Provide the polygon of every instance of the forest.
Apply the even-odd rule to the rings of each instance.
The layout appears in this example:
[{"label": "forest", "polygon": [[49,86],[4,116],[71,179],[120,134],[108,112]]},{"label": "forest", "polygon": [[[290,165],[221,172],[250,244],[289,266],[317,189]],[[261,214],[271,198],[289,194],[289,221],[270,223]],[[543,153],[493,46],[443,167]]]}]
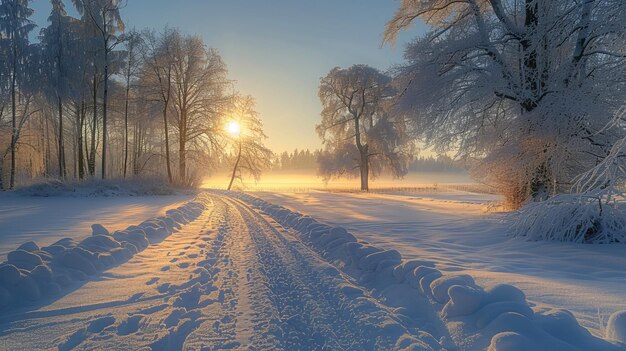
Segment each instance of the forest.
[{"label": "forest", "polygon": [[[69,16],[63,1],[53,0],[47,27],[38,29],[30,18],[33,13],[27,0],[2,1],[0,13],[0,186],[6,190],[31,180],[52,177],[63,180],[69,179],[146,177],[165,178],[171,183],[187,186],[195,185],[210,170],[213,160],[228,156],[223,152],[230,139],[223,126],[230,119],[257,121],[253,97],[239,95],[228,75],[227,66],[216,49],[208,47],[201,37],[182,33],[176,29],[165,27],[159,30],[136,30],[122,20],[123,3],[117,1],[79,0],[71,1],[80,18]],[[250,136],[259,141],[257,132],[263,132],[249,127]],[[265,149],[263,160],[268,159],[270,151]]]}]

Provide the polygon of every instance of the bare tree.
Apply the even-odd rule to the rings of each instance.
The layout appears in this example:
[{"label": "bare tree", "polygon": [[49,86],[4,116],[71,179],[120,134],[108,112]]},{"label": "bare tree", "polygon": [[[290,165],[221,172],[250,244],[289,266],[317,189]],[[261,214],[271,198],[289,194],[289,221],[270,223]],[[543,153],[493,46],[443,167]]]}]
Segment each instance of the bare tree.
[{"label": "bare tree", "polygon": [[174,87],[173,98],[173,106],[176,112],[175,117],[178,134],[178,143],[179,163],[178,172],[180,184],[189,184],[191,180],[187,176],[187,160],[188,144],[215,129],[223,112],[231,102],[232,95],[226,91],[230,84],[226,77],[227,71],[226,66],[217,51],[213,49],[206,49],[202,40],[196,36],[175,36],[172,53],[174,62],[172,73],[172,79]]},{"label": "bare tree", "polygon": [[28,33],[36,27],[29,18],[34,11],[28,7],[28,0],[7,0],[0,3],[0,29],[7,37],[8,45],[5,49],[4,55],[8,62],[10,62],[9,67],[8,77],[10,81],[9,86],[11,98],[11,139],[10,146],[11,162],[9,188],[13,188],[15,184],[16,160],[17,147],[21,125],[18,121],[18,90],[24,85],[27,78],[27,71],[30,66],[28,61],[31,48],[28,41]]},{"label": "bare tree", "polygon": [[145,39],[142,51],[143,59],[143,69],[142,73],[143,85],[147,87],[149,91],[154,88],[153,92],[155,93],[162,104],[161,110],[163,123],[165,144],[165,157],[168,181],[172,184],[173,180],[171,166],[170,147],[168,117],[168,113],[172,96],[172,74],[174,62],[172,50],[174,38],[178,36],[175,32],[166,28],[158,36],[153,32],[146,31],[143,35]]},{"label": "bare tree", "polygon": [[273,156],[273,152],[263,144],[267,137],[263,131],[263,126],[259,114],[255,110],[255,102],[253,97],[249,96],[237,97],[231,114],[233,119],[226,122],[227,139],[235,151],[236,156],[231,175],[231,178],[227,189],[230,191],[236,178],[243,182],[243,175],[248,174],[253,176],[255,180],[258,180],[263,170],[269,169],[271,160]]},{"label": "bare tree", "polygon": [[140,34],[133,30],[126,34],[124,38],[126,53],[126,59],[124,73],[125,88],[124,103],[124,150],[123,173],[123,177],[126,178],[129,152],[129,109],[131,85],[131,81],[136,75],[138,73],[140,60],[139,46],[142,39]]}]

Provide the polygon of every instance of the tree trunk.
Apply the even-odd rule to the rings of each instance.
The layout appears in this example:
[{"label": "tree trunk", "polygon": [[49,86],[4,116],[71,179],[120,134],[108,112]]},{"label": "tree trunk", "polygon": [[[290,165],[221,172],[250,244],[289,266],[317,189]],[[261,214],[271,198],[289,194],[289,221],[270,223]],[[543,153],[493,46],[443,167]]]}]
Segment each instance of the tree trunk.
[{"label": "tree trunk", "polygon": [[4,154],[0,154],[0,191],[1,191],[5,190],[4,183],[4,177],[3,175],[4,169],[3,165],[4,161]]},{"label": "tree trunk", "polygon": [[[125,137],[124,156],[123,173],[123,177],[126,178],[127,171],[128,157],[129,140],[128,133],[128,117],[129,101],[130,79],[130,68],[129,69],[126,85],[125,100],[124,124],[125,128]],[[130,63],[129,66],[130,67]]]},{"label": "tree trunk", "polygon": [[369,154],[368,145],[363,145],[361,139],[360,123],[360,119],[358,115],[354,113],[355,131],[355,142],[360,155],[359,165],[361,185],[361,191],[369,191],[368,181],[369,173]]},{"label": "tree trunk", "polygon": [[181,110],[179,124],[179,172],[180,180],[181,184],[186,185],[186,110],[182,109]]},{"label": "tree trunk", "polygon": [[51,173],[51,153],[50,140],[49,123],[48,118],[45,118],[45,149],[46,147],[45,154],[45,162],[46,171],[45,173],[48,177]]},{"label": "tree trunk", "polygon": [[360,169],[361,191],[369,191],[369,186],[368,182],[369,174],[369,164],[368,145],[364,145],[360,151]]},{"label": "tree trunk", "polygon": [[164,105],[163,114],[164,124],[165,144],[166,166],[167,170],[168,180],[170,184],[173,183],[170,158],[169,137],[167,114],[168,103],[166,102]]},{"label": "tree trunk", "polygon": [[88,164],[88,171],[91,177],[95,177],[95,168],[96,146],[96,137],[97,115],[97,75],[98,74],[94,73],[93,82],[93,92],[92,96],[93,102],[93,120],[91,128],[91,135],[89,155]]},{"label": "tree trunk", "polygon": [[62,180],[66,178],[66,169],[64,144],[63,117],[63,109],[62,98],[58,95],[58,115],[59,119],[58,154],[59,176]]},{"label": "tree trunk", "polygon": [[[523,53],[524,81],[526,88],[530,93],[527,99],[522,101],[521,105],[524,113],[532,113],[538,106],[544,85],[544,79],[547,79],[538,65],[538,53],[539,43],[532,43],[530,37],[535,33],[538,26],[540,17],[539,8],[539,1],[533,0],[525,0],[525,20],[524,25],[526,33],[526,37],[521,40]],[[540,157],[544,158],[540,163],[538,167],[534,170],[530,185],[530,195],[533,201],[544,201],[549,197],[551,184],[548,160],[545,155],[548,151],[547,145]],[[530,121],[529,126],[530,131],[540,127]]]},{"label": "tree trunk", "polygon": [[240,138],[239,144],[238,153],[236,161],[234,166],[229,184],[227,190],[231,190],[235,177],[240,161],[242,148],[242,143]]},{"label": "tree trunk", "polygon": [[76,105],[77,111],[77,144],[78,154],[77,158],[78,168],[78,175],[79,179],[83,180],[85,175],[84,172],[84,165],[83,142],[83,135],[84,113],[84,101],[85,100],[81,101],[80,110],[77,103]]},{"label": "tree trunk", "polygon": [[17,57],[17,45],[15,42],[15,31],[13,31],[12,36],[13,43],[12,48],[13,53],[12,64],[11,94],[12,106],[12,125],[11,142],[10,146],[11,150],[11,158],[10,179],[9,188],[13,190],[15,182],[16,152],[17,135],[16,110],[16,101]]},{"label": "tree trunk", "polygon": [[183,131],[180,132],[179,147],[179,169],[180,181],[182,185],[186,185],[186,144],[184,140],[185,135]]},{"label": "tree trunk", "polygon": [[109,81],[108,72],[108,40],[105,40],[104,61],[104,81],[103,104],[103,115],[102,148],[102,163],[101,167],[102,179],[106,179],[106,173],[107,151],[107,110],[108,88],[108,79]]}]

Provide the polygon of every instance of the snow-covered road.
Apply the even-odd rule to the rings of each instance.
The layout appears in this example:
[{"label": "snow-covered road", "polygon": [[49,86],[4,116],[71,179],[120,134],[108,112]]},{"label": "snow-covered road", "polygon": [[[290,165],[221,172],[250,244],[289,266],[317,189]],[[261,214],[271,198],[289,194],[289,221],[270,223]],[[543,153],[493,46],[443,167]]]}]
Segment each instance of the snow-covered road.
[{"label": "snow-covered road", "polygon": [[214,195],[210,197],[211,205],[200,217],[163,241],[139,253],[127,262],[77,286],[69,293],[44,306],[11,312],[0,317],[0,350],[89,349],[116,350],[138,350],[144,348],[160,350],[207,350],[248,348],[259,350],[318,350],[322,349],[347,350],[392,349],[399,337],[407,333],[406,328],[395,320],[393,313],[370,297],[332,266],[295,238],[293,234],[234,199]]}]

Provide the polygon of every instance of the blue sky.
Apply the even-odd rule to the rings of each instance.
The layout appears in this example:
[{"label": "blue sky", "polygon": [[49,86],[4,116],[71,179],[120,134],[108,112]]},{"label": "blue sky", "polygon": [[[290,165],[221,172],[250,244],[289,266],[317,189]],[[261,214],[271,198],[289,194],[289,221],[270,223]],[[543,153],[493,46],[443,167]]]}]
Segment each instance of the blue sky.
[{"label": "blue sky", "polygon": [[[176,27],[185,32],[202,36],[207,45],[218,49],[229,68],[229,76],[236,81],[237,89],[256,98],[258,110],[262,116],[270,147],[276,151],[321,147],[321,142],[314,130],[321,108],[317,95],[318,80],[335,66],[345,67],[354,64],[368,64],[383,70],[402,61],[404,44],[424,30],[419,27],[403,34],[395,47],[381,46],[381,36],[385,25],[399,5],[393,0],[156,0],[129,0],[122,14],[127,26],[139,29],[148,28]],[[34,0],[32,6],[36,12],[34,18],[38,25],[44,26],[50,9],[49,0]],[[70,2],[66,0],[67,8],[71,7]]]}]

